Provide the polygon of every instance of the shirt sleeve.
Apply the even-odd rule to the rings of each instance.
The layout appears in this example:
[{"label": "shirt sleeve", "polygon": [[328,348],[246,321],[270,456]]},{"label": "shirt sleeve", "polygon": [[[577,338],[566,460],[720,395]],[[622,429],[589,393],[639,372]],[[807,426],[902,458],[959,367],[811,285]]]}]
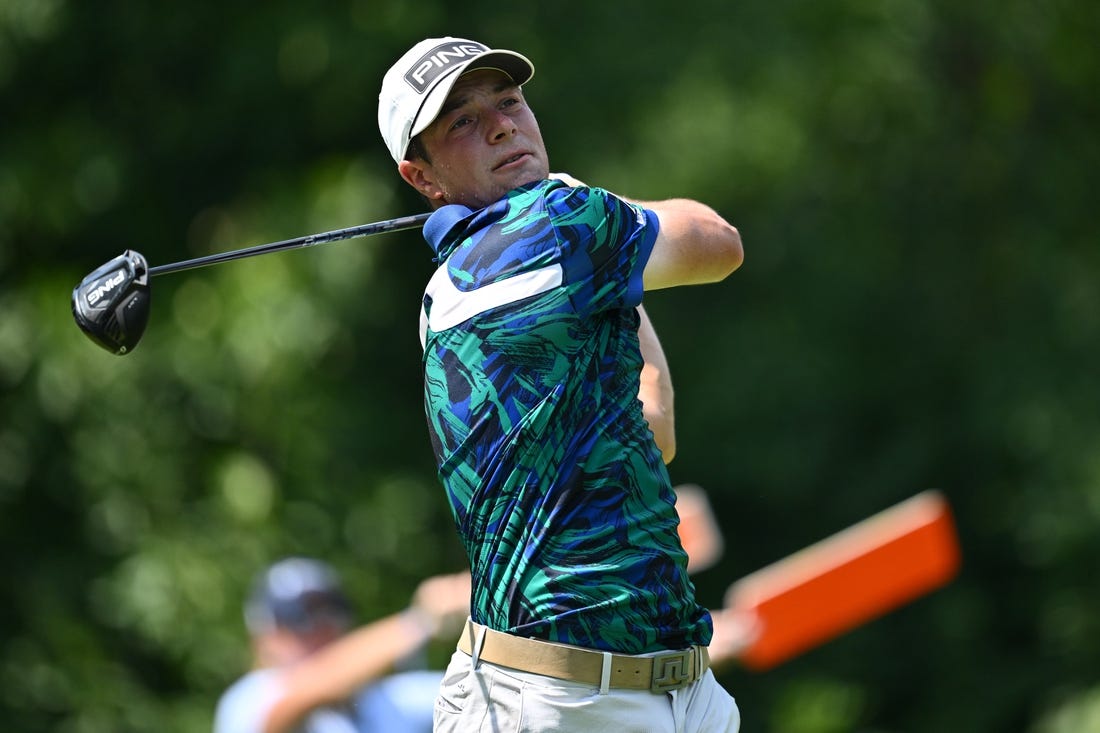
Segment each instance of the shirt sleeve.
[{"label": "shirt sleeve", "polygon": [[281,677],[276,670],[263,670],[250,673],[239,680],[225,692],[217,704],[213,733],[262,733],[264,722],[269,712],[282,694]]},{"label": "shirt sleeve", "polygon": [[582,187],[570,188],[562,186],[547,190],[547,206],[561,252],[564,278],[574,289],[574,297],[577,307],[594,311],[634,307],[641,303],[644,288],[642,277],[659,231],[659,223],[655,212],[628,202],[603,189]]},{"label": "shirt sleeve", "polygon": [[429,670],[394,673],[364,689],[355,699],[358,727],[365,733],[392,731],[403,733],[431,733],[435,701],[440,689],[443,673]]}]

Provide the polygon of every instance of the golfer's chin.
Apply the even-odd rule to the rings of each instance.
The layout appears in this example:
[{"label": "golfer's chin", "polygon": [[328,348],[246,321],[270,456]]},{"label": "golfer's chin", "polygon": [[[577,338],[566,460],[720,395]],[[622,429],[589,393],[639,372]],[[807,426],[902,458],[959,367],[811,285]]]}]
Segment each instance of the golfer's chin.
[{"label": "golfer's chin", "polygon": [[503,171],[493,171],[487,180],[482,180],[479,186],[446,191],[441,199],[432,202],[436,208],[449,204],[462,204],[474,209],[485,207],[501,199],[509,192],[517,188],[544,180],[549,177],[548,165],[533,160],[530,164]]},{"label": "golfer's chin", "polygon": [[504,192],[526,185],[544,180],[549,177],[549,168],[545,161],[533,156],[528,156],[517,163],[494,170],[494,177]]}]

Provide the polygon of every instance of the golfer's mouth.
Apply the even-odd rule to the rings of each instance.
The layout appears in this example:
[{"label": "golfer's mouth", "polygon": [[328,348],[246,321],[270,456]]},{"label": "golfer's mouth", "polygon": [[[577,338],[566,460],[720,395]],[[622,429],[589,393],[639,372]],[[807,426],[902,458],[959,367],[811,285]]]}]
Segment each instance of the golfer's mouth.
[{"label": "golfer's mouth", "polygon": [[529,153],[525,152],[519,152],[505,159],[492,169],[495,171],[501,170],[518,163],[529,157]]}]

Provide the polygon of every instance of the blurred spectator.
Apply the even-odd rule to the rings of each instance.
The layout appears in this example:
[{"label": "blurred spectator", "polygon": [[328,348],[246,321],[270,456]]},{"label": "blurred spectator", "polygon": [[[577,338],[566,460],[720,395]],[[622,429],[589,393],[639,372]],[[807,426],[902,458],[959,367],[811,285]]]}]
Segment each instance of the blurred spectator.
[{"label": "blurred spectator", "polygon": [[422,670],[393,673],[396,668],[419,651],[433,638],[454,638],[469,612],[470,580],[468,572],[431,577],[419,585],[407,609],[353,629],[353,609],[333,568],[317,560],[291,557],[275,563],[259,575],[245,606],[245,619],[253,650],[253,668],[223,694],[217,705],[214,733],[415,733],[431,731],[432,711],[442,672]]}]

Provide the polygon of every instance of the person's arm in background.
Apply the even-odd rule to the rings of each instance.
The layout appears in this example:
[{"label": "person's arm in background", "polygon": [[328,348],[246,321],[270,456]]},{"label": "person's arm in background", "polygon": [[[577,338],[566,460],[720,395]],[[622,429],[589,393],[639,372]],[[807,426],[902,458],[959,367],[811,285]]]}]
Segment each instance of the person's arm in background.
[{"label": "person's arm in background", "polygon": [[283,693],[267,714],[263,729],[265,733],[285,733],[315,708],[345,700],[363,685],[388,673],[396,663],[417,650],[432,638],[458,629],[458,625],[469,613],[470,577],[468,572],[430,578],[420,583],[409,609],[362,626],[319,650],[286,670],[281,681]]},{"label": "person's arm in background", "polygon": [[709,609],[712,618],[713,630],[712,640],[708,648],[711,667],[716,670],[735,664],[742,653],[756,640],[761,631],[760,623],[754,613],[720,607]]},{"label": "person's arm in background", "polygon": [[643,413],[648,422],[656,443],[666,464],[673,460],[676,450],[674,418],[674,393],[668,363],[652,323],[643,307],[639,306],[640,325],[638,333],[641,352],[644,362],[641,372],[639,398],[643,406]]},{"label": "person's arm in background", "polygon": [[[724,538],[706,491],[696,484],[681,484],[673,488],[676,494],[676,509],[680,518],[678,530],[683,548],[688,553],[687,572],[693,575],[714,567],[724,553]],[[755,613],[735,610],[724,606],[709,608],[713,625],[713,635],[708,649],[712,668],[718,669],[735,664],[741,653],[755,641],[761,629]]]}]

